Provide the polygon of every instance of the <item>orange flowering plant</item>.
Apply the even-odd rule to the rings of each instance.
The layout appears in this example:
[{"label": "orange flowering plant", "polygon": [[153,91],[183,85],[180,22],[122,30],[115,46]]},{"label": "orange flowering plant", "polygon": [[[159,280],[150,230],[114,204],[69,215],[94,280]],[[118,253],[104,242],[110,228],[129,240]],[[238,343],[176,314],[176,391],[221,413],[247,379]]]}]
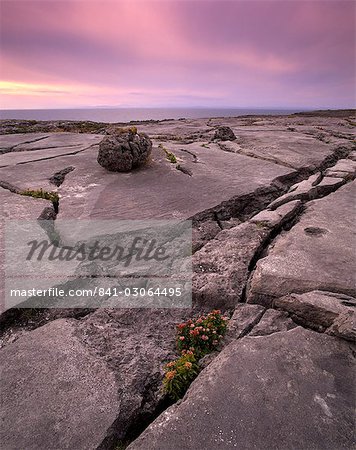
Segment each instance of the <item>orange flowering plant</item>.
[{"label": "orange flowering plant", "polygon": [[221,315],[221,310],[214,310],[205,316],[202,316],[196,320],[190,320],[177,326],[177,346],[178,350],[187,350],[192,348],[197,358],[200,358],[205,355],[216,349],[226,331],[228,318]]},{"label": "orange flowering plant", "polygon": [[165,374],[163,382],[164,390],[175,400],[182,398],[192,381],[196,378],[200,369],[198,364],[198,360],[205,355],[216,349],[226,331],[228,318],[221,315],[221,310],[213,310],[212,312],[195,320],[189,320],[177,326],[177,348],[182,355],[177,359],[168,363],[164,366]]},{"label": "orange flowering plant", "polygon": [[165,374],[163,382],[165,391],[175,400],[182,398],[187,388],[197,375],[199,371],[199,368],[193,352],[189,351],[184,351],[181,357],[165,365]]}]

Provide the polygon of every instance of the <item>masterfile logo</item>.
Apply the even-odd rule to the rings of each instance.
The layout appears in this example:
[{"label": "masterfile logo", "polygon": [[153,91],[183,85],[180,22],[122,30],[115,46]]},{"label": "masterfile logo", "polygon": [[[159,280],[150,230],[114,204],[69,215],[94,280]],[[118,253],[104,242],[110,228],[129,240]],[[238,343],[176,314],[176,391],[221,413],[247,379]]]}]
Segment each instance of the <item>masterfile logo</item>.
[{"label": "masterfile logo", "polygon": [[191,255],[192,241],[191,222],[166,220],[157,221],[118,221],[114,220],[96,221],[19,221],[7,220],[5,224],[5,308],[16,307],[46,308],[149,307],[191,307]]}]

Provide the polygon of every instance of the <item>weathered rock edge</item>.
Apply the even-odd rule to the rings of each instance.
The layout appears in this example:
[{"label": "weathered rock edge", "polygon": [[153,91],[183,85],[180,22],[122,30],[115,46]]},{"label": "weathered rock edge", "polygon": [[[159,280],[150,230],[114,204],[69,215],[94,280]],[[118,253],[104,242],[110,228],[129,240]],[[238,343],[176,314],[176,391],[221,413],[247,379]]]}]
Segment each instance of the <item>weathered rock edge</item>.
[{"label": "weathered rock edge", "polygon": [[209,450],[235,448],[247,450],[267,448],[279,450],[301,448],[326,449],[348,449],[352,447],[354,427],[353,421],[354,407],[353,397],[354,377],[354,356],[349,344],[337,338],[298,328],[261,337],[245,337],[230,343],[200,375],[192,384],[182,402],[170,407],[150,425],[140,437],[129,446],[128,450],[163,450],[203,448]]}]

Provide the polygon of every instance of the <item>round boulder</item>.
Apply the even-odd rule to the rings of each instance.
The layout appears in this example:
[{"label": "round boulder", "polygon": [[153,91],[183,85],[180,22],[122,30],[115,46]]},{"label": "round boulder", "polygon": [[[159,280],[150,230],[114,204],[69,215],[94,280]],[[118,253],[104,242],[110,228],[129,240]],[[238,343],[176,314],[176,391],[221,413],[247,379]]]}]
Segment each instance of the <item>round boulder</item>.
[{"label": "round boulder", "polygon": [[221,126],[217,128],[215,132],[214,139],[223,141],[230,140],[235,140],[236,138],[235,134],[234,133],[230,127],[225,126]]},{"label": "round boulder", "polygon": [[142,133],[138,134],[136,128],[132,127],[133,128],[116,130],[112,132],[103,139],[99,145],[99,151],[97,160],[100,165],[110,171],[123,172],[128,172],[142,165],[147,161],[152,149],[152,142],[146,134]]}]

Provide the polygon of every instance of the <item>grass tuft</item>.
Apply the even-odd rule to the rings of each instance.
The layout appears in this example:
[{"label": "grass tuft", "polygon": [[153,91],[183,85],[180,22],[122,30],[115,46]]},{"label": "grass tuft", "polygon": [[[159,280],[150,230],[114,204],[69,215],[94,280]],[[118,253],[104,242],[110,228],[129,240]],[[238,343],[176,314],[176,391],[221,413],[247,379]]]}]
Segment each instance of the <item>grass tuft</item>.
[{"label": "grass tuft", "polygon": [[27,196],[35,198],[39,198],[51,201],[56,212],[58,212],[59,200],[59,195],[55,192],[44,191],[42,188],[34,190],[28,189],[20,192],[20,195]]},{"label": "grass tuft", "polygon": [[161,148],[165,153],[167,160],[169,160],[170,163],[175,164],[177,163],[177,159],[175,155],[164,147],[162,144],[159,144],[159,148]]}]

